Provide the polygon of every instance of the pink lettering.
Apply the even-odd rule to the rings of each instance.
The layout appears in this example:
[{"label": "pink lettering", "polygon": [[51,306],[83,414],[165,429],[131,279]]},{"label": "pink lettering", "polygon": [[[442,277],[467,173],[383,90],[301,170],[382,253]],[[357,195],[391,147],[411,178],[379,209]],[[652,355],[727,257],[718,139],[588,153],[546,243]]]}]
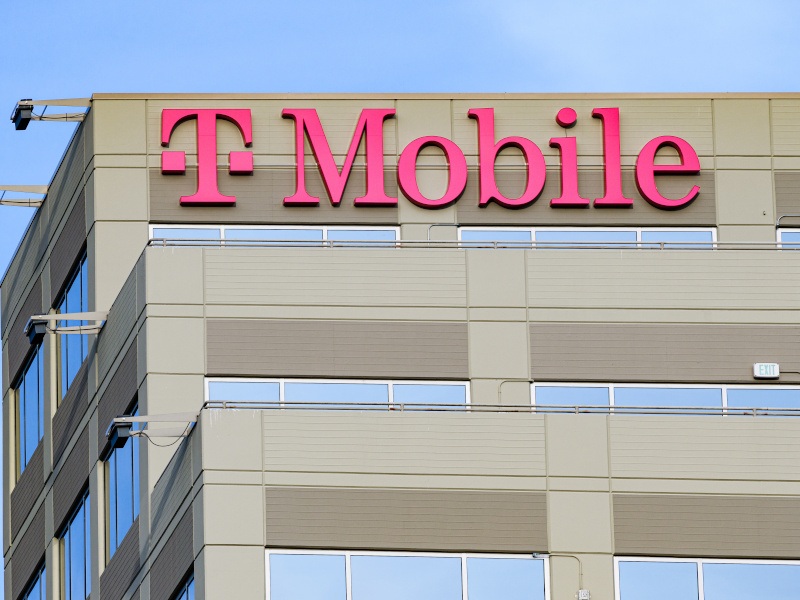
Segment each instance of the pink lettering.
[{"label": "pink lettering", "polygon": [[[659,209],[672,210],[679,209],[691,203],[697,196],[700,190],[699,186],[694,185],[686,195],[681,198],[673,200],[665,197],[658,190],[655,179],[657,174],[673,175],[697,174],[700,170],[700,163],[696,152],[690,144],[681,138],[672,136],[660,136],[647,143],[638,156],[636,164],[636,184],[642,196],[651,204]],[[663,165],[655,165],[655,156],[661,148],[666,146],[672,147],[678,152],[679,164]]]},{"label": "pink lettering", "polygon": [[622,191],[621,174],[621,153],[619,108],[595,108],[592,113],[593,117],[598,118],[602,121],[603,127],[604,164],[605,172],[605,193],[603,197],[595,200],[594,205],[598,207],[629,207],[633,205],[633,199],[625,197]]},{"label": "pink lettering", "polygon": [[[235,205],[236,197],[221,194],[218,187],[217,168],[217,144],[216,123],[218,119],[227,120],[238,127],[246,147],[252,146],[252,121],[250,109],[164,109],[162,113],[161,146],[168,147],[172,133],[183,121],[197,119],[197,160],[198,184],[196,193],[190,196],[181,196],[180,205]],[[186,165],[185,152],[175,151],[164,151],[161,158],[162,174],[184,174]],[[252,152],[230,152],[230,174],[253,174],[253,161]]]},{"label": "pink lettering", "polygon": [[[575,137],[550,138],[549,145],[559,149],[561,158],[561,195],[549,201],[551,207],[587,207],[590,203],[590,199],[581,197],[579,193],[578,173],[577,141]],[[577,113],[571,108],[561,108],[556,117],[556,123],[565,128],[571,128],[577,121]]]},{"label": "pink lettering", "polygon": [[[423,208],[435,209],[445,207],[457,201],[465,189],[467,181],[467,165],[465,156],[459,147],[452,141],[442,137],[430,136],[419,138],[408,144],[401,154],[398,163],[398,182],[402,191],[411,202]],[[416,164],[419,153],[427,146],[434,146],[442,150],[448,163],[448,186],[443,196],[438,199],[428,199],[420,192],[416,175]]]}]

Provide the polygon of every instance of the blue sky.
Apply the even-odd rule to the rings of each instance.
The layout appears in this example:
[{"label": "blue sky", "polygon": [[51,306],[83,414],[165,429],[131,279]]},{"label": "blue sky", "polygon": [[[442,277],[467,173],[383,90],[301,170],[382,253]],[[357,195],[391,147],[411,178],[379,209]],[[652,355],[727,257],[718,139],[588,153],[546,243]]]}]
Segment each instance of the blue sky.
[{"label": "blue sky", "polygon": [[[295,0],[279,3],[272,0],[141,0],[126,3],[92,0],[4,7],[2,74],[0,81],[0,115],[9,114],[19,98],[41,99],[91,96],[94,92],[570,92],[797,91],[800,86],[800,3],[795,0],[691,0],[653,1],[529,0],[405,0],[391,3],[378,0]],[[33,122],[27,131],[17,133],[10,122],[0,120],[0,184],[47,184],[75,126],[66,124]],[[32,209],[0,207],[0,269],[6,266],[32,214]]]}]

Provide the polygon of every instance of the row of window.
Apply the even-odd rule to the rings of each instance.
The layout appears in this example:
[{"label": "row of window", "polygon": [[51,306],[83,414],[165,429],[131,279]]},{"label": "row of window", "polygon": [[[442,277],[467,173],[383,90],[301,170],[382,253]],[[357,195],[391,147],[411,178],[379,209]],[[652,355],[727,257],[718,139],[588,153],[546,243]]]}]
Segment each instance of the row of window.
[{"label": "row of window", "polygon": [[495,600],[544,600],[549,596],[547,588],[549,577],[545,560],[525,557],[462,555],[337,552],[269,551],[268,556],[268,599],[273,600]]},{"label": "row of window", "polygon": [[[347,407],[390,407],[398,405],[412,405],[430,407],[467,406],[470,402],[469,384],[465,382],[427,382],[273,379],[233,379],[211,378],[207,380],[206,400],[217,402],[247,402],[294,406],[333,403]],[[800,387],[783,386],[670,385],[539,383],[531,385],[533,406],[554,407],[695,408],[704,409],[749,409],[753,408],[800,409]]]},{"label": "row of window", "polygon": [[[44,363],[42,346],[38,345],[31,352],[30,357],[15,385],[17,457],[17,474],[21,475],[43,436],[44,428]],[[60,362],[60,391],[59,398],[63,398],[88,354],[88,336],[79,334],[58,335]],[[56,304],[58,313],[88,312],[88,280],[85,254],[78,262],[68,280],[65,290]],[[60,326],[72,326],[86,324],[86,321],[61,321]]]},{"label": "row of window", "polygon": [[[535,246],[554,248],[579,245],[608,245],[625,248],[673,248],[712,249],[716,241],[716,228],[571,227],[563,228],[541,227],[457,227],[459,240],[467,247],[480,247],[490,244],[506,248]],[[193,241],[200,245],[210,241],[295,243],[309,246],[316,242],[368,242],[380,246],[382,241],[391,247],[399,238],[399,227],[319,226],[223,226],[167,225],[163,226],[151,226],[151,239]],[[800,248],[800,230],[793,228],[778,228],[776,232],[776,241],[784,248]]]}]

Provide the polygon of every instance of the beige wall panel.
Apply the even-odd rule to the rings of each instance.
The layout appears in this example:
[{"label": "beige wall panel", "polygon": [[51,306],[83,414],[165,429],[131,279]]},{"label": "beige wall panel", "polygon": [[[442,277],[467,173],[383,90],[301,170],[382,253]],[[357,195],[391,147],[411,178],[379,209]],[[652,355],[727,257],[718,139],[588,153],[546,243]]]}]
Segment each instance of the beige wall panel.
[{"label": "beige wall panel", "polygon": [[43,459],[43,445],[40,441],[11,493],[10,498],[11,526],[11,537],[12,541],[16,538],[22,526],[32,510],[39,496],[43,490],[45,481]]},{"label": "beige wall panel", "polygon": [[81,433],[66,460],[57,474],[53,487],[53,510],[54,528],[57,533],[65,523],[64,522],[70,515],[73,507],[87,489],[91,465],[89,458],[89,430],[87,426]]},{"label": "beige wall panel", "polygon": [[205,372],[205,335],[204,320],[195,318],[148,318],[145,324],[147,331],[147,341],[145,345],[146,359],[144,366],[147,372],[184,374],[201,373]]},{"label": "beige wall panel", "polygon": [[45,511],[43,505],[37,512],[28,528],[18,543],[13,554],[13,569],[11,575],[12,600],[19,598],[33,575],[44,560],[46,542],[45,535]]},{"label": "beige wall panel", "polygon": [[[683,209],[668,211],[658,209],[652,206],[639,194],[635,184],[634,171],[625,168],[622,173],[623,191],[626,196],[635,199],[632,208],[617,209],[577,208],[551,208],[550,200],[560,195],[560,172],[555,169],[548,169],[545,186],[539,198],[529,207],[517,210],[504,208],[493,202],[483,208],[479,207],[478,174],[476,170],[470,169],[466,190],[457,204],[458,222],[463,225],[568,226],[711,226],[716,224],[715,191],[715,176],[713,170],[705,170],[697,175],[674,177],[659,177],[657,181],[659,190],[665,197],[678,199],[686,195],[695,184],[701,188],[696,200]],[[519,197],[524,189],[526,175],[524,170],[498,167],[496,173],[497,188],[509,198]],[[579,189],[582,196],[591,200],[604,195],[604,175],[602,170],[582,168],[579,172]]]},{"label": "beige wall panel", "polygon": [[116,298],[146,245],[149,238],[147,223],[103,222],[96,222],[93,229],[94,245],[92,253],[94,257],[94,298],[96,310],[108,310]]},{"label": "beige wall panel", "polygon": [[531,345],[532,379],[555,381],[607,381],[678,382],[693,383],[708,382],[753,383],[752,364],[758,362],[795,363],[796,345],[800,329],[794,326],[766,325],[746,325],[587,323],[533,323],[531,327]]},{"label": "beige wall panel", "polygon": [[[615,598],[615,589],[613,555],[582,554],[577,556],[580,560],[583,573],[584,588],[591,590],[591,597],[596,600],[611,600]],[[575,597],[579,582],[578,565],[572,556],[551,556],[550,561],[550,598],[568,600]]]},{"label": "beige wall panel", "polygon": [[135,578],[140,568],[139,539],[139,519],[137,518],[109,561],[101,575],[99,595],[103,600],[121,600]]},{"label": "beige wall panel", "polygon": [[451,114],[451,101],[446,99],[415,100],[409,99],[398,99],[395,104],[397,112],[396,118],[398,142],[398,154],[412,141],[420,137],[429,136],[438,136],[452,139]]},{"label": "beige wall panel", "polygon": [[468,291],[468,303],[470,307],[480,306],[493,307],[518,307],[526,305],[525,272],[525,254],[520,251],[494,250],[475,250],[466,252]]},{"label": "beige wall panel", "polygon": [[[623,155],[636,156],[646,143],[657,136],[670,135],[685,138],[701,156],[713,156],[711,100],[705,99],[611,99],[605,98],[528,100],[524,99],[490,100],[477,99],[454,99],[453,104],[454,141],[468,154],[477,154],[477,123],[466,115],[470,108],[495,107],[495,137],[497,141],[506,136],[528,137],[547,155],[557,155],[557,150],[548,147],[550,137],[578,137],[578,155],[602,155],[602,125],[600,120],[591,117],[592,108],[615,107],[620,108],[621,146]],[[558,112],[565,105],[574,108],[578,115],[578,123],[566,133],[554,120]]]},{"label": "beige wall panel", "polygon": [[263,600],[267,597],[265,587],[266,583],[265,570],[265,552],[263,546],[205,546],[199,556],[195,567],[200,576],[196,580],[196,592],[198,600],[213,600],[225,598],[235,598],[239,600]]},{"label": "beige wall panel", "polygon": [[776,231],[774,225],[756,225],[752,226],[742,225],[722,225],[717,228],[717,241],[724,244],[731,243],[745,243],[774,244],[776,241]]},{"label": "beige wall panel", "polygon": [[[774,171],[774,179],[776,206],[776,213],[778,218],[787,215],[800,215],[800,171]],[[796,227],[800,226],[800,217],[787,218],[781,219],[780,226],[785,227]]]},{"label": "beige wall panel", "polygon": [[597,415],[565,415],[551,414],[546,416],[546,426],[548,475],[552,477],[609,477],[607,417]]},{"label": "beige wall panel", "polygon": [[92,112],[94,123],[94,153],[99,154],[139,154],[147,152],[146,129],[146,100],[114,100],[93,101]]},{"label": "beige wall panel", "polygon": [[[294,167],[256,168],[252,176],[231,177],[226,168],[218,170],[218,182],[221,193],[236,196],[236,205],[220,207],[196,206],[180,206],[180,197],[195,194],[197,187],[196,168],[188,167],[185,175],[162,175],[158,169],[150,169],[150,220],[155,223],[303,224],[378,224],[393,225],[397,223],[397,207],[356,207],[353,203],[354,199],[364,195],[366,188],[366,175],[363,168],[355,166],[350,175],[339,206],[332,206],[318,169],[310,164],[306,169],[306,186],[309,193],[321,199],[319,205],[310,207],[284,206],[282,201],[296,192],[296,172]],[[389,197],[397,197],[398,192],[394,167],[384,171],[385,191]]]},{"label": "beige wall panel", "polygon": [[203,269],[203,250],[199,248],[181,248],[178,252],[171,248],[153,248],[146,253],[145,283],[148,304],[203,304],[204,300]]},{"label": "beige wall panel", "polygon": [[67,393],[61,401],[52,420],[53,458],[53,463],[57,464],[71,439],[77,430],[80,423],[86,413],[89,403],[88,383],[89,361],[87,360],[82,365],[76,375]]},{"label": "beige wall panel", "polygon": [[798,436],[800,425],[793,419],[756,419],[744,417],[710,417],[702,418],[680,417],[626,417],[611,418],[610,431],[611,474],[618,478],[651,478],[717,480],[798,480],[800,476],[800,443]]},{"label": "beige wall panel", "polygon": [[84,246],[86,238],[85,207],[85,196],[81,194],[65,224],[53,248],[50,260],[50,272],[51,290],[50,299],[52,306],[58,301],[66,286]]},{"label": "beige wall panel", "polygon": [[795,310],[800,292],[800,266],[792,253],[769,254],[759,251],[730,251],[726,252],[666,250],[578,250],[572,251],[539,249],[527,253],[529,301],[531,307],[551,308],[570,307],[590,310],[599,307],[665,309],[780,309]]},{"label": "beige wall panel", "polygon": [[363,489],[276,487],[266,486],[266,529],[268,546],[379,550],[507,552],[528,552],[545,550],[547,545],[545,494],[535,492],[514,492],[504,491]]},{"label": "beige wall panel", "polygon": [[727,155],[750,156],[771,155],[770,114],[769,99],[713,99],[714,134],[715,150],[718,155]]},{"label": "beige wall panel", "polygon": [[[248,108],[252,110],[253,132],[253,152],[260,155],[295,155],[295,121],[281,117],[282,110],[288,108],[311,108],[316,109],[330,147],[340,167],[348,150],[362,110],[366,108],[395,108],[395,99],[360,99],[356,100],[314,99],[288,97],[280,100],[218,100],[192,99],[189,103],[185,100],[166,100],[156,99],[148,101],[148,149],[151,154],[160,154],[163,149],[160,144],[161,112],[163,108]],[[241,136],[235,125],[225,121],[217,120],[217,154],[222,155],[232,151],[244,150]],[[168,149],[194,153],[196,146],[196,121],[188,121],[175,129]],[[397,155],[397,119],[388,118],[383,125],[385,155]],[[306,140],[306,157],[313,156]],[[363,141],[359,153],[363,155]]]},{"label": "beige wall panel", "polygon": [[656,495],[614,494],[614,516],[615,552],[621,554],[747,558],[796,558],[800,535],[800,497]]},{"label": "beige wall panel", "polygon": [[513,379],[526,378],[530,371],[529,362],[529,348],[525,323],[519,322],[504,323],[496,322],[482,322],[472,321],[469,325],[469,361],[470,377],[484,378]]},{"label": "beige wall panel", "polygon": [[148,172],[143,168],[95,168],[94,173],[94,219],[100,221],[146,221],[148,217]]},{"label": "beige wall panel", "polygon": [[773,179],[771,171],[742,171],[716,170],[718,201],[718,220],[721,225],[737,225],[774,224],[776,219],[773,186]]},{"label": "beige wall panel", "polygon": [[238,304],[423,306],[464,306],[466,296],[464,254],[458,251],[417,250],[309,249],[270,248],[266,249],[243,249],[207,250],[205,267],[206,285],[206,302],[210,304]]},{"label": "beige wall panel", "polygon": [[[222,485],[206,485],[202,489],[203,515],[203,545],[264,545],[264,492],[262,486]],[[235,511],[230,509],[236,507]]]},{"label": "beige wall panel", "polygon": [[466,379],[468,375],[467,329],[464,323],[319,321],[223,320],[208,320],[207,329],[207,375],[240,375],[292,377],[373,377]]},{"label": "beige wall panel", "polygon": [[770,99],[771,111],[773,151],[776,156],[800,156],[800,99]]},{"label": "beige wall panel", "polygon": [[3,383],[7,386],[14,385],[15,381],[20,374],[20,370],[25,366],[26,360],[33,348],[24,332],[26,324],[32,315],[41,314],[43,305],[41,281],[36,281],[24,301],[7,333],[7,342],[5,350],[8,356],[8,362],[9,380]]},{"label": "beige wall panel", "polygon": [[566,492],[552,492],[548,492],[548,507],[550,551],[557,552],[577,553],[584,552],[609,553],[613,552],[611,513],[611,496],[606,493]]},{"label": "beige wall panel", "polygon": [[153,562],[150,572],[150,600],[168,600],[173,597],[178,587],[192,569],[194,557],[193,546],[193,514],[190,507],[185,513],[160,552]]},{"label": "beige wall panel", "polygon": [[132,331],[137,321],[137,274],[134,270],[129,275],[110,309],[107,321],[98,337],[98,381],[102,384],[110,368],[117,359],[122,348]]},{"label": "beige wall panel", "polygon": [[361,473],[514,476],[536,477],[545,475],[544,452],[544,422],[542,417],[533,415],[473,413],[462,414],[319,411],[264,411],[264,468],[268,471],[301,471],[327,473]]},{"label": "beige wall panel", "polygon": [[[262,421],[267,414],[262,411],[226,409],[228,410],[201,411],[199,427],[202,438],[202,457],[195,470],[199,470],[199,464],[205,471],[214,470],[262,471],[264,467],[263,461],[264,453],[264,437]],[[230,443],[233,438],[237,443]]]}]

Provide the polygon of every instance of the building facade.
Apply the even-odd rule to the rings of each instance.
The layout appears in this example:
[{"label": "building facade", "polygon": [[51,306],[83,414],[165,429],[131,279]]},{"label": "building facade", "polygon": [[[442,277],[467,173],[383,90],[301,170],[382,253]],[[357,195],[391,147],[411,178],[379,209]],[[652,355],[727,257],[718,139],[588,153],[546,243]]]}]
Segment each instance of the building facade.
[{"label": "building facade", "polygon": [[[800,253],[800,95],[100,95],[95,95],[2,282],[3,429],[5,598],[63,599],[479,600],[795,598],[800,580]],[[32,343],[27,325],[34,315],[102,313],[99,334],[65,329],[94,322],[89,317],[46,321],[49,331]],[[133,437],[114,445],[107,437],[115,416],[137,416]]]}]

